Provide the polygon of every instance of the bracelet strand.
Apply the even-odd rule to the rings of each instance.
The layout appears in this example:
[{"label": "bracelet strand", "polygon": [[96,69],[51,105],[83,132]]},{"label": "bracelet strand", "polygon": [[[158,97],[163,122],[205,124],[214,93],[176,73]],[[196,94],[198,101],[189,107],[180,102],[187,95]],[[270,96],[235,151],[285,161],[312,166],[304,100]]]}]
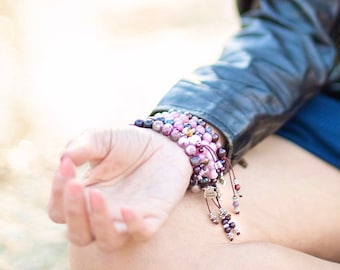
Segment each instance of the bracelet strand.
[{"label": "bracelet strand", "polygon": [[[231,215],[226,209],[221,206],[221,197],[220,186],[225,184],[224,174],[228,174],[233,194],[232,203],[234,213],[239,214],[240,212],[238,199],[242,197],[240,184],[236,177],[230,161],[227,156],[227,151],[223,148],[219,142],[219,137],[205,121],[195,116],[188,112],[184,112],[173,110],[161,112],[151,116],[144,120],[139,119],[134,122],[135,127],[149,128],[168,137],[182,148],[188,156],[193,170],[188,186],[188,190],[195,192],[203,191],[204,196],[208,210],[209,219],[215,224],[221,223],[229,241],[233,241],[235,234],[240,236],[240,232],[235,222],[231,220]],[[217,214],[212,211],[209,202],[217,208]]]}]

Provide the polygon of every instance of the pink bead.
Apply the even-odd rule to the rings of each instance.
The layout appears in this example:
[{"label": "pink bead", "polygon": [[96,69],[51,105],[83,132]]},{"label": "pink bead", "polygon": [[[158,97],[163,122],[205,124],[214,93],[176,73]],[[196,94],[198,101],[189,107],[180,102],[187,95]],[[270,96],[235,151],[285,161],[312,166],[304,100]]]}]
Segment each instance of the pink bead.
[{"label": "pink bead", "polygon": [[159,120],[155,121],[154,121],[152,125],[152,129],[158,132],[160,132],[162,129],[164,125],[162,121],[157,121]]},{"label": "pink bead", "polygon": [[192,128],[195,128],[197,126],[197,122],[192,119],[191,118],[188,122]]},{"label": "pink bead", "polygon": [[219,142],[214,143],[216,144],[217,149],[221,148],[221,143]]},{"label": "pink bead", "polygon": [[214,168],[213,170],[209,170],[209,178],[212,179],[216,179],[218,176],[218,174]]},{"label": "pink bead", "polygon": [[215,143],[210,143],[209,145],[212,149],[215,153],[217,149],[217,148]]},{"label": "pink bead", "polygon": [[170,135],[171,131],[172,133],[173,128],[171,124],[164,124],[163,128],[162,129],[162,134],[166,136]]},{"label": "pink bead", "polygon": [[198,121],[198,117],[194,116],[190,119],[193,120],[197,123]]},{"label": "pink bead", "polygon": [[180,131],[182,131],[184,127],[182,122],[177,121],[177,122],[174,123],[174,128],[175,128]]},{"label": "pink bead", "polygon": [[170,138],[171,140],[176,142],[181,136],[181,132],[176,129],[173,129],[170,135]]},{"label": "pink bead", "polygon": [[204,133],[203,136],[203,140],[210,142],[212,141],[212,137],[210,133]]},{"label": "pink bead", "polygon": [[190,156],[192,156],[196,154],[196,147],[193,145],[188,145],[185,149],[186,154]]},{"label": "pink bead", "polygon": [[182,118],[183,123],[187,123],[189,120],[188,116],[187,116],[183,114],[181,115],[180,116],[181,120]]},{"label": "pink bead", "polygon": [[180,147],[184,148],[188,146],[189,144],[189,142],[187,138],[186,137],[182,137],[180,138],[179,138],[178,142],[177,142]]},{"label": "pink bead", "polygon": [[204,167],[202,170],[201,168],[200,175],[204,177],[208,177],[209,176],[209,172],[208,168]]},{"label": "pink bead", "polygon": [[170,114],[172,118],[176,118],[180,116],[180,113],[176,111],[171,112]]},{"label": "pink bead", "polygon": [[207,166],[209,169],[210,170],[215,170],[216,169],[215,166],[215,162],[212,160],[210,160]]},{"label": "pink bead", "polygon": [[192,135],[194,136],[189,137],[189,143],[193,145],[197,145],[196,144],[201,142],[201,138],[197,135]]},{"label": "pink bead", "polygon": [[209,142],[208,142],[204,140],[202,140],[201,143],[201,145],[209,145]]},{"label": "pink bead", "polygon": [[238,201],[233,201],[233,206],[234,208],[238,208],[240,205]]},{"label": "pink bead", "polygon": [[200,160],[201,158],[201,163],[206,163],[207,162],[207,158],[205,154],[199,154]]},{"label": "pink bead", "polygon": [[199,125],[196,127],[196,131],[200,133],[200,134],[204,134],[205,132],[205,131],[204,127],[203,127]]}]

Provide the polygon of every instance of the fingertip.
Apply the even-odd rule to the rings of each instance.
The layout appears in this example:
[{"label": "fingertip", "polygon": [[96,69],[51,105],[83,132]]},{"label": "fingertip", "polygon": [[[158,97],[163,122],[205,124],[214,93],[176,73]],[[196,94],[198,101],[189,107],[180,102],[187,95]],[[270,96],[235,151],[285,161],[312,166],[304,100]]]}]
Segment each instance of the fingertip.
[{"label": "fingertip", "polygon": [[135,219],[136,219],[136,216],[134,212],[130,209],[126,208],[122,208],[121,210],[121,214],[123,218],[124,222],[129,223]]},{"label": "fingertip", "polygon": [[95,210],[103,209],[105,206],[105,201],[100,191],[94,189],[90,189],[89,191],[88,189],[88,193],[90,204],[90,209]]},{"label": "fingertip", "polygon": [[61,158],[61,160],[59,170],[60,175],[64,177],[72,178],[76,176],[76,172],[75,165],[71,159],[71,158],[64,154]]}]

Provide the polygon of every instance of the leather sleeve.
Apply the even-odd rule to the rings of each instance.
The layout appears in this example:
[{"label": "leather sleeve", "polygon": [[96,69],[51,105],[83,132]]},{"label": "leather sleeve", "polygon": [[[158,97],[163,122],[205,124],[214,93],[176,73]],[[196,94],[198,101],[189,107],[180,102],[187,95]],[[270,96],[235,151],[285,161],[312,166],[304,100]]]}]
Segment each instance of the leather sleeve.
[{"label": "leather sleeve", "polygon": [[221,56],[216,63],[196,69],[190,78],[185,78],[179,81],[161,100],[154,112],[172,109],[178,109],[188,111],[202,118],[220,130],[225,136],[230,157],[234,163],[238,161],[244,153],[267,136],[273,133],[288,119],[309,99],[319,91],[323,84],[327,83],[329,73],[335,63],[336,55],[336,50],[329,33],[338,14],[340,4],[338,0],[286,0],[282,1],[274,0],[264,0],[258,2],[255,8],[241,15],[241,29],[226,45]]}]

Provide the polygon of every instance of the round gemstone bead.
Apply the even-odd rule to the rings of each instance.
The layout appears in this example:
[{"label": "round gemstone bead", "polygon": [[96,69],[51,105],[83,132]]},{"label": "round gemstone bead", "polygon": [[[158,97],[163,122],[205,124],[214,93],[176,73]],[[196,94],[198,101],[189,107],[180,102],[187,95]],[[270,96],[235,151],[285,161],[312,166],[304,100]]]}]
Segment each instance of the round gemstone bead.
[{"label": "round gemstone bead", "polygon": [[212,137],[210,133],[204,133],[203,136],[203,140],[208,141],[206,142],[211,142],[212,141]]},{"label": "round gemstone bead", "polygon": [[180,131],[182,131],[184,127],[182,122],[176,121],[178,122],[175,122],[173,126],[175,126],[173,127]]},{"label": "round gemstone bead", "polygon": [[152,129],[158,132],[159,132],[161,131],[163,126],[164,126],[163,122],[159,120],[155,120],[157,121],[154,121],[152,125]]},{"label": "round gemstone bead", "polygon": [[230,228],[234,228],[236,226],[235,222],[230,222],[229,225]]},{"label": "round gemstone bead", "polygon": [[188,138],[184,137],[180,137],[177,143],[178,143],[180,147],[184,148],[189,145],[189,143]]},{"label": "round gemstone bead", "polygon": [[143,127],[148,128],[152,128],[153,122],[153,120],[151,119],[146,119],[143,124]]},{"label": "round gemstone bead", "polygon": [[198,125],[200,125],[205,128],[206,124],[206,122],[202,119],[198,119],[197,123],[198,121]]},{"label": "round gemstone bead", "polygon": [[212,135],[212,141],[216,143],[219,139],[219,138],[218,134],[214,133]]},{"label": "round gemstone bead", "polygon": [[183,122],[188,122],[189,121],[189,117],[187,115],[183,114],[179,116],[181,117],[179,118],[181,118]]},{"label": "round gemstone bead", "polygon": [[221,159],[225,157],[226,155],[226,150],[223,148],[219,148],[217,151],[217,156]]},{"label": "round gemstone bead", "polygon": [[168,118],[167,119],[166,118],[164,122],[165,124],[169,124],[173,125],[174,124],[174,120],[172,118]]},{"label": "round gemstone bead", "polygon": [[192,186],[191,189],[191,190],[193,193],[197,193],[201,191],[201,190],[200,186],[196,184],[197,185]]},{"label": "round gemstone bead", "polygon": [[199,174],[201,170],[201,167],[200,166],[196,166],[193,168],[193,172],[196,174]]},{"label": "round gemstone bead", "polygon": [[238,184],[237,184],[234,186],[236,191],[239,191],[241,188],[242,187]]},{"label": "round gemstone bead", "polygon": [[200,158],[198,156],[194,156],[190,158],[190,162],[192,166],[199,166],[200,164]]},{"label": "round gemstone bead", "polygon": [[177,142],[181,136],[181,132],[176,129],[173,129],[173,130],[170,135],[170,139],[173,141]]},{"label": "round gemstone bead", "polygon": [[196,147],[193,145],[188,145],[185,149],[186,154],[190,156],[191,156],[195,155],[197,151],[196,152]]},{"label": "round gemstone bead", "polygon": [[162,129],[162,134],[166,136],[169,136],[171,133],[173,129],[173,126],[170,124],[164,124],[163,128]]},{"label": "round gemstone bead", "polygon": [[201,142],[201,138],[197,135],[191,135],[193,136],[189,137],[189,143],[193,145],[196,145]]},{"label": "round gemstone bead", "polygon": [[199,134],[204,134],[205,132],[205,130],[203,126],[197,125],[199,126],[195,126],[197,127],[195,128],[197,132],[201,133]]},{"label": "round gemstone bead", "polygon": [[138,120],[135,120],[134,125],[138,127],[143,127],[143,125],[144,121],[140,119],[136,119]]},{"label": "round gemstone bead", "polygon": [[216,179],[218,176],[218,174],[214,168],[213,170],[209,170],[209,178],[212,179]]},{"label": "round gemstone bead", "polygon": [[238,208],[240,205],[238,201],[233,201],[233,203],[232,203],[234,208]]},{"label": "round gemstone bead", "polygon": [[188,122],[192,128],[195,128],[197,126],[197,122],[193,119],[190,119]]},{"label": "round gemstone bead", "polygon": [[226,233],[230,233],[232,229],[229,227],[227,227],[224,229]]}]

